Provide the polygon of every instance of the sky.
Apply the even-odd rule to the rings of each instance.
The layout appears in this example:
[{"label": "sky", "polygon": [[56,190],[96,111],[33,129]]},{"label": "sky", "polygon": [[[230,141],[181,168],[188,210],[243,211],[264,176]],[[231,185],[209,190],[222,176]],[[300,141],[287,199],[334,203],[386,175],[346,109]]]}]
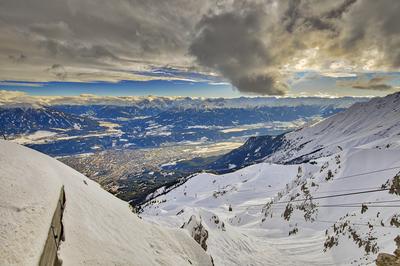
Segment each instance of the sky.
[{"label": "sky", "polygon": [[240,0],[112,0],[2,0],[0,4],[0,90],[24,92],[31,95],[73,95],[86,94],[120,96],[135,95],[230,97],[263,95],[284,96],[381,96],[400,90],[400,0],[256,0],[250,1]]}]

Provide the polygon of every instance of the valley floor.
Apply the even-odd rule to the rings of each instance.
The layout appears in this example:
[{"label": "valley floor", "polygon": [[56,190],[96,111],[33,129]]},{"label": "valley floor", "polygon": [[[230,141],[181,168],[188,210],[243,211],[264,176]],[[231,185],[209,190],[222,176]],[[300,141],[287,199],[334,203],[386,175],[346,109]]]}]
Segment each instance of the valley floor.
[{"label": "valley floor", "polygon": [[179,144],[173,144],[155,148],[112,149],[100,152],[57,158],[62,162],[102,185],[103,188],[120,198],[126,201],[139,202],[145,198],[145,196],[166,183],[175,182],[178,178],[188,175],[183,170],[179,171],[173,171],[165,169],[185,160],[189,160],[195,158],[202,158],[211,160],[240,146],[242,142],[224,141],[226,142],[187,142]]}]

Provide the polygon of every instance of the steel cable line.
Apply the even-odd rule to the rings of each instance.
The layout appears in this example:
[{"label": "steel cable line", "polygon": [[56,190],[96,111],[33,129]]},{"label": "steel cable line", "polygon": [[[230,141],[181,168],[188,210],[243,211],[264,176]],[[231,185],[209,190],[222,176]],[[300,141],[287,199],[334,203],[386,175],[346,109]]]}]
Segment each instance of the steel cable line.
[{"label": "steel cable line", "polygon": [[370,174],[381,172],[397,169],[400,169],[400,166],[395,166],[397,167],[386,168],[373,171],[361,173],[345,176],[340,177],[335,179],[333,179],[333,181],[338,180],[346,179],[360,176]]},{"label": "steel cable line", "polygon": [[[350,224],[360,226],[368,226],[379,227],[391,229],[395,229],[398,230],[399,228],[395,226],[386,226],[379,224],[369,224],[359,223],[348,221],[335,221],[337,222],[326,220],[318,220],[316,219],[308,222],[312,223],[316,222],[317,223],[328,223],[333,225],[342,222],[347,222]],[[302,220],[303,221],[298,220],[292,219],[292,221],[297,222],[305,222]]]},{"label": "steel cable line", "polygon": [[[377,201],[357,202],[352,202],[344,203],[332,204],[316,205],[316,207],[360,207],[364,204],[374,204],[387,203],[391,203],[400,202],[400,200],[384,200],[382,201]],[[245,205],[237,206],[237,208],[261,207],[263,207],[267,205],[265,204],[252,204],[250,205]],[[274,208],[282,208],[282,209],[286,208],[285,206],[273,205],[277,203],[272,203],[270,206]],[[395,206],[393,205],[377,205],[376,207],[380,206],[382,207]],[[372,207],[376,205],[374,205],[367,205],[367,207]],[[285,203],[283,202],[277,202],[280,203]],[[288,202],[286,203],[290,203],[292,202]]]},{"label": "steel cable line", "polygon": [[[400,169],[400,166],[395,166],[397,167],[386,168],[372,171],[355,174],[346,176],[344,176],[330,180],[333,182],[337,180],[339,180],[351,178],[366,175],[381,172],[387,171],[389,170]],[[325,191],[315,192],[318,193],[327,193],[345,191],[360,190],[362,189],[349,189],[347,190],[329,191]],[[277,189],[262,191],[255,191],[253,192],[272,192],[281,191],[285,189],[286,188],[281,188],[283,189]],[[249,191],[253,191],[254,190],[250,189],[247,189],[243,190],[238,190],[234,192],[240,193]],[[375,189],[373,188],[364,188],[367,189]]]},{"label": "steel cable line", "polygon": [[[299,202],[309,200],[315,200],[329,198],[343,197],[347,196],[363,194],[370,193],[374,193],[378,192],[387,191],[390,189],[388,188],[381,188],[379,189],[367,190],[349,193],[338,194],[323,196],[306,198],[302,199],[294,199],[289,201],[271,202],[270,201],[271,205],[282,204],[290,203],[295,202]],[[270,202],[262,204],[248,205],[251,206],[264,206]]]}]

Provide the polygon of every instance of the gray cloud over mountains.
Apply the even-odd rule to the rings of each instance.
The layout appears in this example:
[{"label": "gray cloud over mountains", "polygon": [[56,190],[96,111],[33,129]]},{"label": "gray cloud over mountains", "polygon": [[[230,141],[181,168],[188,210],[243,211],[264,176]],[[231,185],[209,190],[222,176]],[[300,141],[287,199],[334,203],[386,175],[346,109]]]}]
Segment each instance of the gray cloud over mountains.
[{"label": "gray cloud over mountains", "polygon": [[98,0],[6,0],[0,2],[0,80],[42,81],[51,80],[85,81],[102,80],[108,81],[150,79],[155,77],[135,74],[152,68],[165,66],[220,74],[239,90],[246,93],[276,95],[284,95],[288,89],[286,78],[295,71],[348,72],[399,71],[400,67],[400,0],[338,0],[334,1],[316,0],[256,0],[250,1],[228,0],[172,0],[168,1],[146,0],[120,0],[116,1]]},{"label": "gray cloud over mountains", "polygon": [[[347,85],[351,85],[351,88],[358,89],[369,90],[382,91],[386,91],[391,90],[396,88],[386,82],[390,81],[390,77],[382,76],[377,76],[370,79],[360,78],[357,80],[348,82]],[[344,85],[346,85],[347,84],[345,82]]]},{"label": "gray cloud over mountains", "polygon": [[290,0],[288,1],[255,1],[249,2],[235,1],[232,7],[224,11],[205,15],[198,25],[200,32],[193,41],[190,50],[200,64],[217,70],[230,80],[232,84],[242,91],[260,94],[283,95],[287,88],[284,79],[284,75],[291,71],[312,69],[325,71],[334,70],[342,72],[344,68],[353,72],[383,69],[399,69],[400,45],[400,18],[397,14],[400,9],[400,1],[392,0],[375,1],[369,0],[322,1],[314,0]]},{"label": "gray cloud over mountains", "polygon": [[273,59],[263,38],[266,34],[265,30],[268,25],[268,15],[261,4],[256,4],[252,3],[217,15],[213,14],[204,16],[198,24],[199,33],[192,42],[190,48],[190,52],[196,57],[199,64],[216,70],[229,79],[233,85],[243,92],[274,95],[283,95],[286,89],[284,85],[279,84],[272,71],[266,71],[265,68],[273,64]]}]

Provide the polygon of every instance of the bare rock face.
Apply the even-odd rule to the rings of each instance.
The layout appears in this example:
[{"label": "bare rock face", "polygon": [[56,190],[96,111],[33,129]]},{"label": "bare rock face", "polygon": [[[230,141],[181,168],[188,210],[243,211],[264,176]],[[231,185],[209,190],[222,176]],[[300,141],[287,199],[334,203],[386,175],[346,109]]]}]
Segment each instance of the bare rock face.
[{"label": "bare rock face", "polygon": [[400,236],[398,236],[395,238],[396,246],[397,244],[397,248],[394,252],[394,255],[389,254],[385,253],[380,253],[377,258],[376,263],[377,266],[400,266]]},{"label": "bare rock face", "polygon": [[188,230],[191,235],[195,240],[197,242],[198,242],[205,251],[207,250],[207,246],[206,242],[208,238],[208,232],[204,226],[202,224],[201,220],[198,220],[196,216],[192,215],[189,220],[189,221],[183,224],[181,228]]}]

